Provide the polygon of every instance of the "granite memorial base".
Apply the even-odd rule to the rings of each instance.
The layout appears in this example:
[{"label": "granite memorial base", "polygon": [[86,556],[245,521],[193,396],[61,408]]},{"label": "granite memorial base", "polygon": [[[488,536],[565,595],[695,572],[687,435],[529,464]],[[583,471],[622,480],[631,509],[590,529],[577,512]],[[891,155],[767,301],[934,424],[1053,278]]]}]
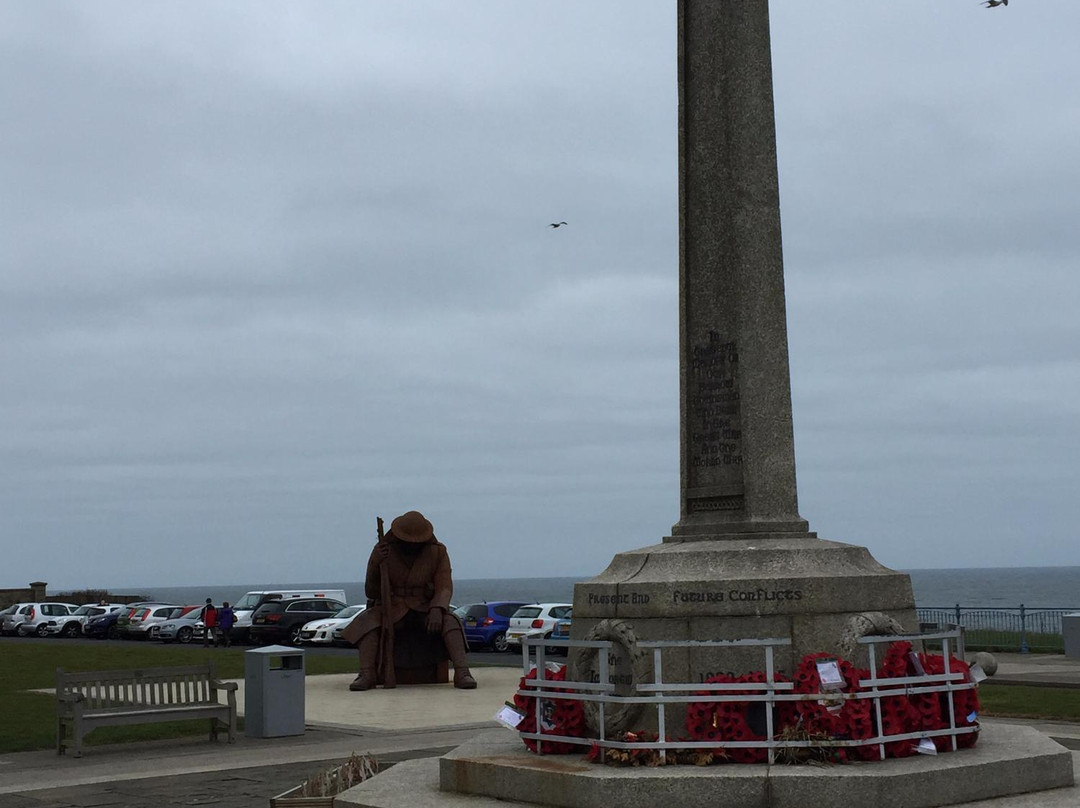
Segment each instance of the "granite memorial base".
[{"label": "granite memorial base", "polygon": [[758,765],[670,766],[655,768],[619,768],[585,762],[582,755],[538,756],[526,750],[518,738],[504,730],[485,734],[438,759],[404,762],[337,797],[336,808],[426,808],[430,806],[485,806],[540,805],[564,808],[652,808],[661,802],[686,808],[717,805],[780,808],[875,806],[879,808],[927,808],[1073,786],[1072,753],[1034,729],[1025,726],[999,725],[983,729],[976,748],[938,755],[831,766]]},{"label": "granite memorial base", "polygon": [[[880,565],[864,547],[808,537],[786,538],[756,537],[715,541],[667,542],[618,554],[602,574],[575,586],[573,639],[612,639],[616,643],[609,661],[609,676],[618,694],[627,695],[637,679],[650,677],[653,660],[639,661],[636,671],[624,638],[615,639],[604,632],[615,623],[627,628],[634,641],[666,641],[773,639],[789,640],[791,645],[774,648],[774,669],[789,675],[806,654],[824,652],[839,655],[864,668],[868,663],[866,646],[854,642],[854,634],[879,633],[863,615],[872,614],[896,627],[915,634],[918,628],[909,576]],[[717,673],[737,674],[765,670],[765,653],[761,646],[745,648],[687,647],[662,650],[663,681],[698,683]],[[572,680],[597,680],[595,652],[572,653]],[[655,728],[655,711],[644,708],[634,711],[632,726],[609,725],[610,730]]]}]

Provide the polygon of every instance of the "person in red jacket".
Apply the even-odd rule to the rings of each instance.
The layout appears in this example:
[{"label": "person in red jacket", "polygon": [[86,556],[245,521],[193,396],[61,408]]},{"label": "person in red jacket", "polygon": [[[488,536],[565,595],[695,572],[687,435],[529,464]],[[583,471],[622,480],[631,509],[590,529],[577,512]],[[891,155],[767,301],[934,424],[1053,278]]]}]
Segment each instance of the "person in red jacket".
[{"label": "person in red jacket", "polygon": [[202,611],[202,618],[205,628],[203,643],[204,647],[213,644],[216,648],[217,642],[217,610],[214,606],[211,598],[207,598],[206,603]]}]

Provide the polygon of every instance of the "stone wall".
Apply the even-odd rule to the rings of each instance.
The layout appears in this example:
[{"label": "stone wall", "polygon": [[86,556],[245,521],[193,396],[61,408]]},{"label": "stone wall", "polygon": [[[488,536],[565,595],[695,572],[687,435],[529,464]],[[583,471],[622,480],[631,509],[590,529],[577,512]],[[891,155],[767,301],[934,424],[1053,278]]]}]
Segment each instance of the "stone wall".
[{"label": "stone wall", "polygon": [[46,600],[46,595],[47,583],[39,581],[29,583],[27,588],[9,589],[0,589],[0,608],[4,608],[14,603],[23,602],[36,602]]}]

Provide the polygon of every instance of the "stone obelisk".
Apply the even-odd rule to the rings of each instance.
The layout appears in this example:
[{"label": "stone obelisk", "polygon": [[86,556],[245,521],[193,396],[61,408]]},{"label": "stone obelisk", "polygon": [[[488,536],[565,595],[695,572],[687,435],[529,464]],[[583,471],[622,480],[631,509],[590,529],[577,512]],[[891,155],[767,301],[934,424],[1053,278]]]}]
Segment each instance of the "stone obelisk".
[{"label": "stone obelisk", "polygon": [[808,525],[798,514],[795,473],[768,13],[766,0],[679,2],[679,118],[681,477],[681,515],[673,536],[730,536],[748,533],[806,534]]},{"label": "stone obelisk", "polygon": [[[819,539],[798,513],[791,404],[770,45],[768,0],[678,0],[680,273],[681,501],[679,521],[660,543],[617,554],[603,574],[575,586],[573,636],[598,638],[618,627],[621,639],[676,640],[791,638],[791,648],[776,655],[778,668],[790,670],[805,653],[846,651],[853,635],[881,624],[917,628],[909,576],[880,566],[864,547]],[[717,671],[763,670],[761,649],[747,651],[695,648],[664,653],[665,679],[695,682]],[[612,675],[625,685],[630,671]]]}]

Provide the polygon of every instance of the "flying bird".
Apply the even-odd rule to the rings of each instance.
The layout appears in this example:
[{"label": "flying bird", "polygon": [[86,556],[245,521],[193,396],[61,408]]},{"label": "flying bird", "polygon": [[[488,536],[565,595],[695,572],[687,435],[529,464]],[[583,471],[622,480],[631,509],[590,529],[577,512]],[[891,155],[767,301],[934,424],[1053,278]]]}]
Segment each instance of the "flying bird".
[{"label": "flying bird", "polygon": [[[551,228],[557,228],[561,226],[567,225],[567,222],[563,221],[555,223],[550,223],[549,226]],[[993,0],[988,0],[989,2]],[[1002,0],[998,0],[999,2]],[[1004,1],[1007,2],[1007,0]]]},{"label": "flying bird", "polygon": [[986,1],[980,4],[988,8],[992,8],[998,6],[1003,5],[1007,6],[1009,1],[1010,0],[984,0]]}]

